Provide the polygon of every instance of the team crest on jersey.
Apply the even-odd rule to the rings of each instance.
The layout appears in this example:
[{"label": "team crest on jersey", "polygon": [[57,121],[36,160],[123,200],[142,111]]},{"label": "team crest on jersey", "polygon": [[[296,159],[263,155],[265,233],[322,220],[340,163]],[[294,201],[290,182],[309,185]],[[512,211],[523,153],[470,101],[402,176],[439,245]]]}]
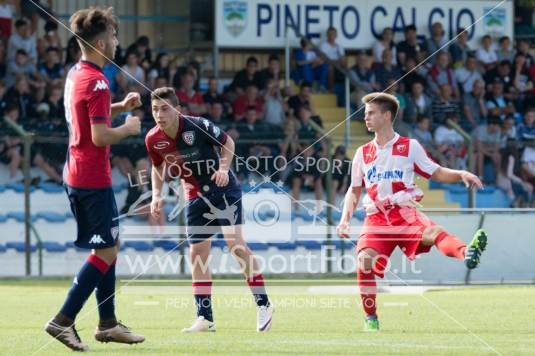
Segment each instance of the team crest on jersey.
[{"label": "team crest on jersey", "polygon": [[395,145],[392,153],[394,154],[392,155],[403,156],[407,157],[408,155],[409,148],[408,143],[400,143],[396,145]]},{"label": "team crest on jersey", "polygon": [[170,142],[166,141],[159,141],[152,146],[156,149],[157,149],[161,150],[166,148],[170,146]]},{"label": "team crest on jersey", "polygon": [[220,129],[216,126],[214,126],[213,132],[216,138],[220,136]]},{"label": "team crest on jersey", "polygon": [[193,131],[187,131],[182,134],[183,141],[190,146],[191,146],[194,144],[195,138],[195,132]]},{"label": "team crest on jersey", "polygon": [[404,153],[406,149],[406,145],[404,144],[399,144],[398,146],[397,144],[397,149],[399,153]]}]

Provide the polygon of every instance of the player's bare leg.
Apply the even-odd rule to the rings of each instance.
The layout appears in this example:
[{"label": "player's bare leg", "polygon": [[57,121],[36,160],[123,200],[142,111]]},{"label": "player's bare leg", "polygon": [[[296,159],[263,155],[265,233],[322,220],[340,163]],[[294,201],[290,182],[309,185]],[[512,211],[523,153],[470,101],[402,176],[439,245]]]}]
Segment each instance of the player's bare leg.
[{"label": "player's bare leg", "polygon": [[374,268],[376,268],[376,262],[380,254],[375,250],[371,248],[363,248],[358,254],[357,258],[358,262],[357,273],[357,282],[359,287],[363,309],[364,309],[366,316],[364,327],[364,331],[374,332],[379,330],[379,323],[376,310],[376,301],[377,287]]},{"label": "player's bare leg", "polygon": [[209,238],[204,241],[190,244],[190,257],[192,272],[192,283],[196,308],[197,318],[191,327],[181,330],[186,333],[203,332],[215,332],[216,330],[213,318],[211,296],[211,290],[212,284],[211,273],[208,265],[210,256],[211,244],[211,239]]},{"label": "player's bare leg", "polygon": [[247,245],[244,239],[241,225],[235,225],[233,226],[226,226],[222,227],[223,234],[229,249],[240,265],[257,304],[257,331],[262,332],[268,331],[271,328],[272,322],[273,307],[269,301],[265,288],[263,277],[255,258],[252,252]]}]

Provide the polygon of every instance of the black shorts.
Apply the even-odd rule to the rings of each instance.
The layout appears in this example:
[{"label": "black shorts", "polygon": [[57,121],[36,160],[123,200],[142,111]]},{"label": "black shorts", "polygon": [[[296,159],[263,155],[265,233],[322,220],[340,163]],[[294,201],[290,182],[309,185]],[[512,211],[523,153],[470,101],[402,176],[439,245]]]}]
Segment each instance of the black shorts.
[{"label": "black shorts", "polygon": [[116,245],[119,234],[118,212],[113,191],[111,187],[99,189],[85,189],[75,188],[65,185],[66,190],[70,203],[71,210],[77,222],[77,238],[74,243],[78,248],[95,249],[99,249],[108,248]]},{"label": "black shorts", "polygon": [[[243,221],[242,201],[241,203],[242,194],[241,189],[237,188],[224,190],[207,193],[202,197],[198,197],[189,201],[186,207],[186,211],[187,235],[189,242],[193,244],[202,242],[217,233],[221,232],[220,226],[228,226],[241,225]],[[205,199],[209,202],[208,204]]]}]

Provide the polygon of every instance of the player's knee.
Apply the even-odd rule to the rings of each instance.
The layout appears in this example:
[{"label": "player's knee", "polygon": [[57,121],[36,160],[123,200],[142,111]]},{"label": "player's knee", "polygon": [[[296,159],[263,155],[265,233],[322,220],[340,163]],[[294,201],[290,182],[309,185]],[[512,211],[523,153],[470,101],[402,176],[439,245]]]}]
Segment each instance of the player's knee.
[{"label": "player's knee", "polygon": [[434,244],[436,239],[441,233],[445,231],[443,227],[438,225],[433,225],[435,226],[430,226],[426,228],[422,234],[422,244],[427,245],[432,245]]},{"label": "player's knee", "polygon": [[364,250],[358,253],[357,259],[358,265],[358,269],[362,271],[368,271],[372,269],[374,258],[368,251]]}]

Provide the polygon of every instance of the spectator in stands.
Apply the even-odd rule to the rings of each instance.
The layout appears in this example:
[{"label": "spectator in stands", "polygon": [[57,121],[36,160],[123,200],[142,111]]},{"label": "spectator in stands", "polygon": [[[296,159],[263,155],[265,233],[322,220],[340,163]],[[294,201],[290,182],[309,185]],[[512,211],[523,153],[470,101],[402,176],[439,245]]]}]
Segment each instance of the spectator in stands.
[{"label": "spectator in stands", "polygon": [[382,63],[376,65],[374,71],[376,83],[380,90],[385,90],[387,87],[387,82],[391,79],[397,80],[401,77],[401,73],[397,66],[392,66],[392,51],[384,49],[383,54],[383,58]]},{"label": "spectator in stands", "polygon": [[529,107],[524,114],[524,118],[523,122],[518,127],[518,140],[523,141],[528,140],[535,139],[535,107]]},{"label": "spectator in stands", "polygon": [[312,85],[308,82],[302,82],[300,86],[300,91],[298,95],[291,96],[288,100],[288,104],[293,114],[297,117],[299,113],[301,107],[306,106],[312,109],[311,99],[312,89]]},{"label": "spectator in stands", "polygon": [[529,207],[533,197],[533,185],[525,181],[521,178],[522,172],[520,161],[520,156],[517,148],[517,144],[516,140],[507,140],[506,146],[501,153],[501,160],[500,169],[497,175],[496,184],[500,189],[504,190],[511,202],[511,208]]},{"label": "spectator in stands", "polygon": [[7,106],[6,89],[6,87],[4,81],[0,79],[0,116],[1,118],[4,114],[5,110]]},{"label": "spectator in stands", "polygon": [[529,68],[526,64],[526,56],[520,53],[515,55],[513,67],[513,84],[516,92],[521,97],[525,95],[529,92],[534,88],[534,84],[532,80],[530,80]]},{"label": "spectator in stands", "polygon": [[17,124],[19,112],[17,105],[11,104],[6,107],[5,111],[5,115],[0,121],[0,162],[9,166],[9,178],[12,183],[16,179],[19,167],[22,161],[21,141],[15,132],[4,120],[9,120]]},{"label": "spectator in stands", "polygon": [[35,33],[36,31],[38,22],[40,18],[46,21],[52,16],[57,19],[57,15],[55,15],[51,8],[52,0],[50,0],[44,3],[40,0],[33,0],[31,1],[23,0],[18,2],[20,9],[20,13],[23,18],[30,19],[31,25],[29,28],[30,33]]},{"label": "spectator in stands", "polygon": [[464,122],[462,123],[462,127],[467,130],[474,129],[482,122],[486,119],[487,115],[487,109],[484,98],[485,96],[485,89],[484,84],[482,80],[476,80],[473,84],[472,91],[463,93],[463,99],[462,101],[464,118],[466,119],[466,123]]},{"label": "spectator in stands", "polygon": [[392,51],[392,65],[395,66],[397,65],[397,53],[394,41],[393,40],[394,36],[393,31],[391,27],[385,27],[379,40],[375,42],[372,48],[373,58],[374,63],[382,63],[383,59],[382,54],[385,49]]},{"label": "spectator in stands", "polygon": [[14,4],[13,0],[0,0],[0,41],[7,43],[12,33],[13,20],[15,17],[17,10],[15,7],[16,3]]},{"label": "spectator in stands", "polygon": [[[129,52],[126,57],[126,62],[124,66],[123,64],[122,70],[122,74],[126,81],[126,85],[131,85],[131,84],[140,82],[144,84],[145,82],[145,72],[143,68],[139,64],[138,55],[134,52]],[[125,91],[125,88],[122,90]]]},{"label": "spectator in stands", "polygon": [[533,57],[530,53],[530,44],[528,40],[526,39],[519,39],[517,42],[517,50],[516,54],[523,54],[526,58],[525,66],[529,66],[535,64],[534,58]]},{"label": "spectator in stands", "polygon": [[490,116],[484,124],[477,127],[474,132],[475,146],[476,174],[482,177],[484,176],[484,164],[487,158],[491,160],[494,174],[494,178],[500,170],[500,163],[501,159],[500,152],[500,147],[502,142],[501,131],[501,119],[497,116]]},{"label": "spectator in stands", "polygon": [[258,71],[258,60],[253,55],[247,59],[245,68],[236,73],[232,82],[230,86],[230,90],[234,92],[234,97],[236,97],[244,94],[247,87],[253,85],[260,89],[262,84],[262,80]]},{"label": "spectator in stands", "polygon": [[[447,41],[445,37],[445,32],[441,23],[439,22],[434,22],[431,27],[431,34],[430,38],[426,42],[426,49],[428,56],[438,51],[442,51],[447,52],[448,50],[447,46],[443,48]],[[437,57],[433,56],[430,60],[434,62]]]},{"label": "spectator in stands", "polygon": [[486,106],[489,112],[495,115],[499,115],[503,120],[507,114],[515,114],[515,108],[512,102],[505,98],[503,90],[504,86],[501,80],[495,80],[492,86],[492,91],[487,99]]},{"label": "spectator in stands", "polygon": [[512,140],[516,141],[518,138],[518,129],[516,125],[515,117],[512,115],[507,115],[504,121],[503,120],[502,131],[502,148],[505,148],[506,144],[508,140]]},{"label": "spectator in stands", "polygon": [[499,40],[499,48],[496,52],[498,61],[507,61],[511,63],[513,62],[514,54],[512,49],[511,48],[511,41],[509,37],[507,36],[502,36]]},{"label": "spectator in stands", "polygon": [[17,77],[22,75],[27,77],[35,79],[37,72],[35,65],[31,62],[26,51],[22,49],[18,49],[16,54],[15,61],[11,62],[8,64],[5,82],[8,88],[14,85]]},{"label": "spectator in stands", "polygon": [[150,39],[146,36],[139,36],[136,42],[132,44],[126,49],[126,53],[125,58],[126,56],[127,60],[130,53],[135,53],[139,65],[145,70],[149,70],[152,65],[152,52],[150,48]]},{"label": "spectator in stands", "polygon": [[321,90],[325,90],[327,87],[328,66],[324,61],[311,47],[309,40],[303,37],[300,42],[301,48],[296,51],[295,56],[299,81],[303,81],[313,83],[318,81]]},{"label": "spectator in stands", "polygon": [[427,80],[426,79],[428,69],[422,65],[416,67],[416,58],[410,57],[406,59],[405,65],[405,69],[400,79],[404,85],[405,91],[410,91],[414,83],[417,82],[421,83],[425,90]]},{"label": "spectator in stands", "polygon": [[514,78],[511,71],[511,62],[504,60],[499,63],[497,67],[485,72],[484,79],[487,84],[487,89],[489,92],[492,91],[492,85],[496,80],[500,80],[503,84],[504,90],[504,96],[509,100],[513,100],[516,96],[513,80]]},{"label": "spectator in stands", "polygon": [[[466,166],[466,155],[467,149],[463,137],[456,131],[452,127],[447,120],[435,130],[434,136],[434,140],[437,146],[438,151],[446,157],[444,158],[448,161],[447,167],[455,169],[464,169]],[[455,123],[459,123],[459,117],[450,112],[447,115],[446,119],[450,119]]]},{"label": "spectator in stands", "polygon": [[[246,143],[238,144],[241,146],[239,151],[244,158],[251,157],[267,157],[271,155],[271,149],[267,143],[254,143],[257,141],[264,139],[267,133],[266,126],[259,122],[258,121],[258,116],[256,108],[254,106],[246,107],[245,119],[237,125],[237,130],[239,134],[239,140],[246,141]],[[260,173],[265,173],[265,170],[259,170]]]},{"label": "spectator in stands", "polygon": [[415,25],[412,24],[405,27],[404,32],[405,40],[399,42],[396,48],[397,50],[397,62],[399,66],[403,68],[406,62],[406,59],[410,57],[417,58],[417,55],[422,52],[425,53],[426,51],[425,45],[419,45],[417,37],[417,30]]},{"label": "spectator in stands", "polygon": [[399,88],[400,87],[397,80],[393,78],[391,80],[390,78],[386,84],[386,87],[385,92],[394,96],[395,96],[399,103],[398,117],[403,118],[404,116],[405,111],[407,103],[404,95],[400,93]]},{"label": "spectator in stands", "polygon": [[[279,145],[279,153],[289,161],[293,159],[299,152],[299,144],[297,132],[300,125],[296,118],[292,115],[287,117],[282,126],[283,132],[283,138]],[[283,174],[286,176],[293,171],[293,167],[289,166]]]},{"label": "spectator in stands", "polygon": [[440,87],[445,84],[448,84],[453,91],[452,92],[453,97],[460,98],[460,95],[455,74],[449,66],[449,57],[447,52],[440,51],[437,55],[436,63],[432,66],[427,75],[428,87],[432,94],[433,95],[438,96],[440,93]]},{"label": "spectator in stands", "polygon": [[[66,52],[65,66],[65,70],[67,73],[69,69],[80,60],[81,56],[81,50],[79,45],[75,36],[72,36],[67,43]],[[116,64],[120,65],[120,62],[114,61],[117,63]]]},{"label": "spectator in stands", "polygon": [[356,63],[350,70],[349,74],[353,81],[357,83],[351,96],[351,101],[353,105],[358,106],[361,104],[361,98],[367,94],[375,90],[379,90],[379,87],[375,79],[375,74],[372,68],[371,58],[363,51],[361,51],[357,54]]},{"label": "spectator in stands", "polygon": [[58,27],[57,23],[53,20],[48,20],[44,26],[44,35],[37,40],[37,49],[38,55],[41,60],[45,60],[47,56],[47,50],[50,48],[57,48],[58,50],[59,61],[61,62],[63,56],[62,51],[59,51],[59,49],[63,49],[62,42],[58,32]]},{"label": "spectator in stands", "polygon": [[39,65],[38,69],[41,77],[45,81],[47,85],[52,86],[61,85],[63,82],[65,74],[64,69],[60,62],[59,49],[55,47],[48,47],[46,51],[46,55],[45,62]]},{"label": "spectator in stands", "polygon": [[523,178],[533,186],[535,186],[535,138],[531,138],[525,141],[527,146],[524,149],[521,160],[522,166],[522,172]]},{"label": "spectator in stands", "polygon": [[411,135],[420,143],[431,156],[434,160],[438,162],[443,166],[447,166],[448,164],[446,157],[440,152],[435,142],[431,133],[431,119],[427,116],[423,115],[419,115],[416,120],[416,126]]},{"label": "spectator in stands", "polygon": [[275,125],[280,127],[285,119],[284,102],[281,93],[278,80],[274,79],[268,80],[268,84],[264,98],[264,119],[263,121],[267,124]]},{"label": "spectator in stands", "polygon": [[268,63],[268,67],[263,69],[259,73],[260,77],[261,85],[258,89],[263,93],[267,89],[268,83],[271,79],[274,79],[278,86],[282,78],[280,62],[278,55],[273,54],[269,56]]},{"label": "spectator in stands", "polygon": [[498,58],[496,53],[492,47],[492,39],[490,35],[484,35],[481,40],[481,46],[477,49],[476,54],[477,59],[478,59],[483,67],[487,70],[494,68],[498,62]]},{"label": "spectator in stands", "polygon": [[226,130],[233,126],[232,121],[228,119],[225,115],[224,110],[224,105],[222,101],[213,101],[209,107],[209,110],[205,117],[210,120],[219,127],[224,130]]},{"label": "spectator in stands", "polygon": [[432,113],[432,99],[424,93],[424,86],[422,82],[414,82],[412,85],[411,92],[407,96],[406,105],[406,109],[403,118],[404,121],[409,124],[412,125],[416,124],[417,118],[421,116],[428,118],[430,118]]},{"label": "spectator in stands", "polygon": [[148,82],[150,87],[154,89],[159,87],[155,86],[155,78],[162,77],[166,78],[168,83],[173,76],[175,74],[170,65],[170,59],[169,54],[165,53],[160,53],[156,58],[156,60],[148,73]]},{"label": "spectator in stands", "polygon": [[477,59],[472,56],[468,56],[464,66],[455,69],[455,79],[459,84],[462,90],[463,95],[472,91],[475,80],[484,80],[480,73],[477,69]]},{"label": "spectator in stands", "polygon": [[37,62],[37,48],[35,35],[32,34],[30,27],[28,23],[25,19],[20,19],[15,22],[15,32],[9,39],[7,53],[7,58],[8,66],[10,62],[14,62],[18,50],[21,49],[25,51],[28,55],[31,62],[35,65]]},{"label": "spectator in stands", "polygon": [[346,152],[346,147],[342,145],[336,147],[333,157],[332,174],[332,199],[331,204],[335,205],[337,195],[338,196],[345,196],[348,187],[349,181],[351,164],[351,160],[347,157]]},{"label": "spectator in stands", "polygon": [[214,103],[215,102],[224,102],[224,98],[222,94],[219,92],[218,88],[219,84],[218,79],[214,77],[210,77],[208,81],[208,89],[203,95],[203,99],[205,103],[210,104]]},{"label": "spectator in stands", "polygon": [[452,60],[453,67],[456,68],[463,65],[465,63],[466,59],[471,51],[470,47],[468,45],[468,32],[464,28],[460,28],[457,32],[457,37],[455,41],[449,46],[449,52],[451,56]]},{"label": "spectator in stands", "polygon": [[65,133],[67,133],[67,126],[63,124],[65,124],[65,111],[63,99],[63,87],[59,86],[53,86],[50,90],[44,103],[46,103],[48,107],[48,118],[51,120],[61,120],[61,123],[56,122],[52,123],[59,128]]},{"label": "spectator in stands", "polygon": [[200,116],[204,115],[208,111],[207,106],[204,101],[202,94],[194,89],[194,77],[190,72],[186,72],[182,78],[182,87],[175,92],[185,112],[191,115],[196,116]]},{"label": "spectator in stands", "polygon": [[[321,43],[319,48],[322,54],[329,60],[333,63],[343,68],[347,68],[347,59],[345,55],[345,51],[343,47],[337,42],[337,32],[336,28],[331,26],[327,29],[326,36],[326,40]],[[331,90],[334,86],[335,82],[343,81],[344,77],[336,68],[329,64],[328,71],[328,85]]]},{"label": "spectator in stands", "polygon": [[239,121],[243,120],[246,114],[250,107],[254,107],[256,111],[256,115],[255,119],[261,119],[263,116],[263,102],[262,98],[258,94],[258,89],[253,83],[247,86],[245,94],[242,95],[237,98],[236,99],[233,106],[233,112],[234,120],[238,122]]},{"label": "spectator in stands", "polygon": [[6,55],[6,48],[3,41],[0,40],[0,78],[4,78],[6,74],[7,70]]},{"label": "spectator in stands", "polygon": [[15,84],[12,88],[10,88],[6,94],[9,102],[17,105],[19,112],[19,121],[23,126],[27,125],[29,119],[33,116],[34,112],[35,101],[33,97],[31,96],[30,91],[29,83],[25,76],[21,76],[23,75],[17,77]]},{"label": "spectator in stands", "polygon": [[440,85],[440,93],[439,97],[432,101],[432,114],[433,124],[439,124],[443,123],[447,115],[450,114],[456,118],[460,118],[460,102],[456,99],[452,97],[452,88],[448,83]]},{"label": "spectator in stands", "polygon": [[120,70],[116,65],[112,63],[108,63],[101,69],[108,80],[109,84],[109,88],[112,94],[112,99],[119,96],[119,92],[126,89],[128,87],[128,83],[126,78]]}]

